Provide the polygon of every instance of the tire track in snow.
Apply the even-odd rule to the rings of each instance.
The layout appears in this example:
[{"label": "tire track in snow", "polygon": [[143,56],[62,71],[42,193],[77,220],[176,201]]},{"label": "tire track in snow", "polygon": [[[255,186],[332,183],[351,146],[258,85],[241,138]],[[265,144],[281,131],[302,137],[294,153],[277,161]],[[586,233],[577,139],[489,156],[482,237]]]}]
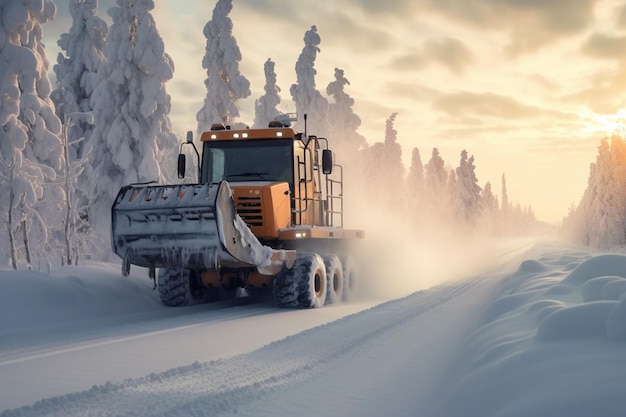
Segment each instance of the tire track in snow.
[{"label": "tire track in snow", "polygon": [[27,416],[132,416],[211,416],[236,413],[238,408],[285,386],[310,377],[327,369],[342,360],[347,360],[363,351],[372,340],[383,338],[389,333],[476,287],[493,283],[493,279],[480,279],[446,284],[418,292],[404,298],[387,302],[327,324],[310,329],[270,344],[256,351],[227,359],[198,363],[135,379],[95,386],[90,390],[42,400],[30,406],[0,413],[0,417]]}]

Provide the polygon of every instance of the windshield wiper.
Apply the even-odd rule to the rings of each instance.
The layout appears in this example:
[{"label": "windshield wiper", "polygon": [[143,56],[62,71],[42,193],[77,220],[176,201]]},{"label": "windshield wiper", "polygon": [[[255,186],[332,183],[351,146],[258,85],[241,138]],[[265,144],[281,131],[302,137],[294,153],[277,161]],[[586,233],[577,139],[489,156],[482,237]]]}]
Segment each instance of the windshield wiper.
[{"label": "windshield wiper", "polygon": [[233,178],[237,177],[252,176],[256,176],[268,182],[268,178],[265,176],[270,174],[266,172],[244,172],[246,173],[229,174],[224,176],[225,179],[233,177]]}]

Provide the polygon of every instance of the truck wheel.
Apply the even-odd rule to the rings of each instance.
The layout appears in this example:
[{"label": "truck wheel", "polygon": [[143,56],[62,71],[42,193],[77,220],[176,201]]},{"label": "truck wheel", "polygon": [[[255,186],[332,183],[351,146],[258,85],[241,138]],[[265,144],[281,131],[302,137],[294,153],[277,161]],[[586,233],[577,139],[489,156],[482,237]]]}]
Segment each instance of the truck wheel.
[{"label": "truck wheel", "polygon": [[342,257],[341,261],[343,274],[344,283],[343,288],[343,295],[342,299],[346,301],[354,299],[356,292],[357,282],[356,284],[357,276],[357,268],[355,259],[352,256],[348,255]]},{"label": "truck wheel", "polygon": [[189,269],[176,269],[160,268],[158,276],[158,290],[161,301],[164,305],[171,306],[186,306],[200,304],[210,301],[215,298],[210,292],[205,289],[198,274],[194,271]]},{"label": "truck wheel", "polygon": [[336,255],[326,255],[323,259],[326,267],[327,285],[327,289],[326,304],[331,304],[341,302],[342,300],[344,289],[344,280],[342,268],[342,263]]},{"label": "truck wheel", "polygon": [[294,265],[291,269],[284,269],[278,274],[274,280],[274,295],[276,300],[281,307],[310,308],[318,308],[324,305],[327,294],[327,284],[326,271],[323,260],[318,254],[312,253],[304,253],[297,256]]}]

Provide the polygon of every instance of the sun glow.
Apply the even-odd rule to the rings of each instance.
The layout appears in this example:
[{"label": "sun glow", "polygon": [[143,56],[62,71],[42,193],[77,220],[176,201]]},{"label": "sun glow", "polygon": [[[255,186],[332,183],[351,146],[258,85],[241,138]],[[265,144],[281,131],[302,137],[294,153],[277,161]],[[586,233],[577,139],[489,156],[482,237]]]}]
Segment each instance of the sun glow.
[{"label": "sun glow", "polygon": [[626,109],[620,109],[614,114],[609,114],[607,115],[592,113],[585,114],[584,117],[589,120],[588,129],[590,132],[599,132],[609,136],[616,134],[624,137],[626,120]]}]

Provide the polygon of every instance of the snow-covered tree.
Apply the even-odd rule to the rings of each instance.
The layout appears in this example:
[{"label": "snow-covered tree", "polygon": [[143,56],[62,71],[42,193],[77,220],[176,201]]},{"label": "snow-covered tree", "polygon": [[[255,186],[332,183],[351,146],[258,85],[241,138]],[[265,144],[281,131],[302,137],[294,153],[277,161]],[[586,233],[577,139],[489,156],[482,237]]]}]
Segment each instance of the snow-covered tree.
[{"label": "snow-covered tree", "polygon": [[345,92],[344,87],[350,84],[345,76],[343,69],[335,68],[335,81],[329,83],[326,89],[327,95],[333,98],[334,102],[329,104],[328,118],[330,130],[329,137],[333,144],[334,148],[344,155],[356,155],[358,151],[366,146],[366,139],[357,131],[361,124],[361,119],[353,111],[354,99]]},{"label": "snow-covered tree", "polygon": [[626,145],[620,136],[615,135],[609,140],[604,138],[600,144],[596,161],[591,167],[587,187],[579,205],[568,217],[564,222],[565,233],[578,242],[602,249],[609,249],[626,244],[626,195],[624,191],[626,187]]},{"label": "snow-covered tree", "polygon": [[414,147],[412,153],[411,164],[407,178],[408,206],[412,216],[416,215],[422,211],[424,206],[423,200],[425,199],[425,186],[424,167],[418,147]]},{"label": "snow-covered tree", "polygon": [[375,195],[380,196],[379,200],[389,208],[404,208],[406,205],[404,189],[404,166],[402,162],[402,151],[401,147],[397,142],[397,132],[394,128],[394,123],[397,113],[393,113],[386,121],[385,142],[379,142],[363,150],[363,158],[364,180],[368,190]]},{"label": "snow-covered tree", "polygon": [[500,212],[498,200],[493,192],[491,183],[487,181],[482,190],[482,194],[480,200],[480,216],[481,230],[489,234],[494,234],[498,232],[500,225]]},{"label": "snow-covered tree", "polygon": [[101,64],[98,74],[100,81],[92,97],[96,125],[89,142],[94,173],[98,180],[95,184],[94,200],[91,206],[90,221],[96,228],[98,235],[104,239],[108,239],[110,219],[110,207],[119,189],[126,184],[162,180],[162,173],[157,160],[160,148],[177,140],[171,131],[171,124],[169,119],[170,99],[164,86],[173,76],[174,67],[171,58],[165,52],[163,43],[150,12],[154,7],[153,0],[117,0],[117,6],[108,10],[113,22],[107,38],[106,60]]},{"label": "snow-covered tree", "polygon": [[457,183],[457,200],[460,204],[458,208],[462,218],[467,224],[471,225],[476,219],[479,213],[479,204],[481,196],[481,190],[475,173],[474,156],[468,157],[468,152],[464,149],[461,153],[461,157],[459,165],[456,169]]},{"label": "snow-covered tree", "polygon": [[[50,0],[0,1],[0,110],[0,155],[2,159],[0,166],[0,193],[7,198],[1,199],[2,210],[9,238],[16,227],[21,227],[27,261],[30,265],[31,242],[35,244],[40,253],[48,240],[47,228],[58,226],[61,220],[53,205],[63,200],[62,190],[52,182],[63,165],[63,155],[60,137],[61,125],[50,99],[51,86],[48,76],[49,66],[43,42],[43,25],[54,18],[56,11],[56,4]],[[0,237],[1,247],[9,240]],[[44,201],[44,194],[50,198]],[[1,251],[7,254],[11,251]]]},{"label": "snow-covered tree", "polygon": [[430,160],[427,163],[425,167],[425,183],[429,201],[436,207],[442,205],[445,197],[445,191],[448,178],[448,175],[445,168],[445,164],[443,159],[440,155],[438,148],[433,148]]},{"label": "snow-covered tree", "polygon": [[239,116],[239,110],[237,106],[237,100],[251,96],[250,84],[246,77],[239,72],[239,63],[242,58],[238,45],[232,33],[233,24],[228,16],[233,7],[232,0],[218,0],[213,11],[212,18],[204,27],[203,34],[207,40],[205,53],[202,64],[207,74],[205,81],[207,92],[203,105],[196,117],[198,124],[197,133],[209,130],[212,124],[220,122],[231,126]]},{"label": "snow-covered tree", "polygon": [[445,191],[443,195],[443,201],[439,208],[437,213],[440,219],[443,219],[447,224],[451,224],[457,227],[460,226],[465,226],[465,224],[460,207],[459,190],[459,186],[457,176],[455,170],[451,168],[448,173],[447,178],[447,182],[445,187]]},{"label": "snow-covered tree", "polygon": [[[56,106],[56,112],[62,122],[67,123],[74,113],[84,113],[92,111],[91,97],[98,83],[97,71],[105,57],[105,46],[108,29],[106,22],[96,15],[98,0],[70,0],[69,7],[72,18],[72,26],[68,33],[62,34],[58,42],[59,46],[64,53],[59,53],[56,64],[53,68],[57,81],[56,89],[52,92],[51,97]],[[88,139],[93,127],[86,119],[75,120],[73,124],[67,131],[68,142],[72,144],[70,148],[70,156],[75,160],[83,155],[83,148],[86,142],[80,138]]]},{"label": "snow-covered tree", "polygon": [[275,71],[275,64],[272,60],[268,58],[264,65],[265,82],[266,81],[264,88],[265,94],[255,101],[255,118],[253,126],[256,128],[267,127],[269,122],[275,119],[280,113],[277,108],[281,101],[280,95],[279,94],[281,90],[277,83],[277,77]]},{"label": "snow-covered tree", "polygon": [[108,27],[105,21],[96,16],[98,0],[70,0],[69,7],[72,18],[72,26],[68,32],[61,35],[58,43],[63,53],[58,54],[57,63],[53,69],[56,75],[57,83],[56,89],[52,92],[51,97],[56,106],[57,115],[63,123],[63,144],[65,151],[65,168],[63,172],[66,198],[64,230],[67,264],[76,263],[78,256],[78,246],[85,247],[78,242],[86,242],[91,240],[87,212],[91,202],[90,192],[93,184],[93,172],[88,161],[89,154],[84,150],[93,129],[93,121],[91,97],[98,84],[97,72],[105,56],[105,46]]},{"label": "snow-covered tree", "polygon": [[506,182],[506,178],[504,173],[502,174],[501,185],[501,210],[505,216],[510,212],[511,208],[511,206],[509,202],[507,189]]},{"label": "snow-covered tree", "polygon": [[320,50],[318,46],[321,42],[321,39],[317,32],[316,26],[312,26],[310,30],[305,33],[304,40],[305,45],[296,63],[295,67],[297,83],[291,85],[290,92],[299,117],[298,128],[302,130],[303,126],[301,122],[305,113],[308,117],[307,128],[310,128],[311,132],[321,137],[326,137],[329,133],[329,128],[327,116],[328,112],[328,100],[317,90],[315,79],[317,72],[314,67],[317,54]]},{"label": "snow-covered tree", "polygon": [[395,201],[404,205],[404,199],[405,195],[403,191],[404,187],[404,183],[405,169],[402,160],[402,148],[397,139],[397,130],[393,127],[398,113],[394,113],[386,120],[385,141],[385,178],[390,182],[389,186],[391,194],[394,196]]}]

